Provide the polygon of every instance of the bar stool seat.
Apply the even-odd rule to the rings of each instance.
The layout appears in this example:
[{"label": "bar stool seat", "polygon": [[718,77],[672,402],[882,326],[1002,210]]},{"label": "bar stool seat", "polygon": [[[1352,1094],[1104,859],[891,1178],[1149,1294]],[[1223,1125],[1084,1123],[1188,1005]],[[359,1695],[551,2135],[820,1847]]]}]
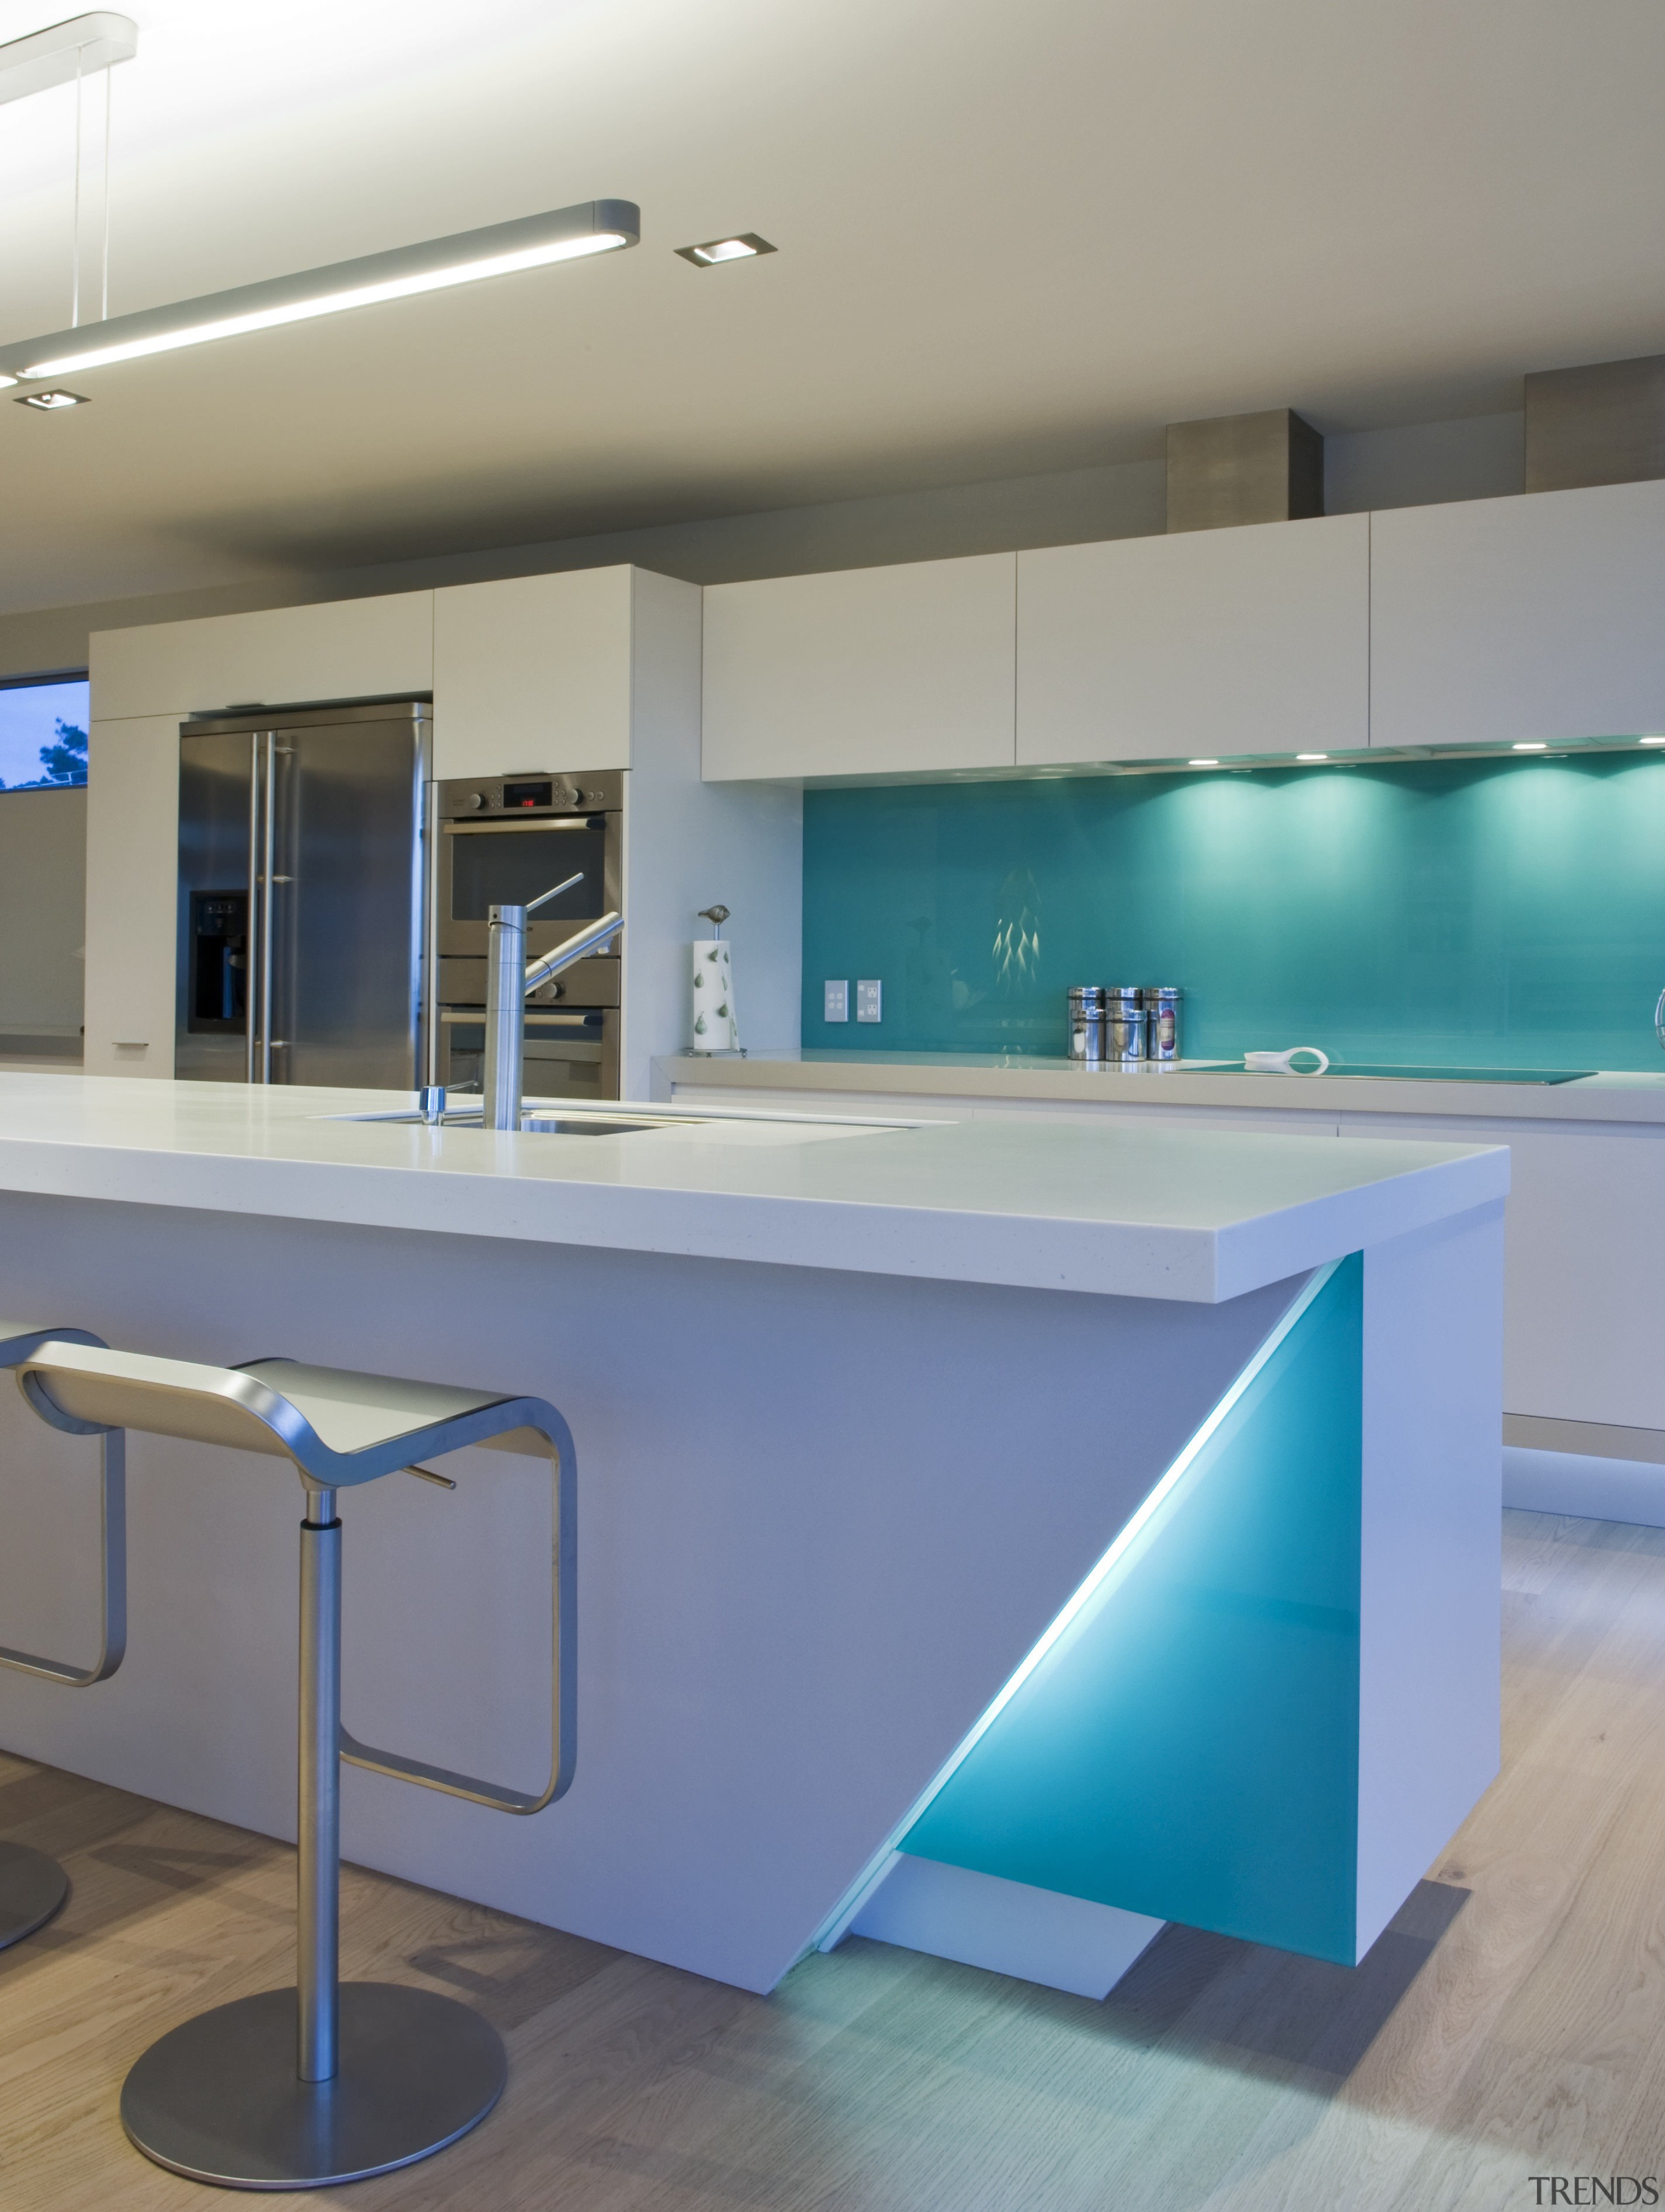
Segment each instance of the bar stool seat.
[{"label": "bar stool seat", "polygon": [[[102,1625],[99,1653],[90,1666],[82,1667],[0,1645],[0,1666],[77,1688],[90,1686],[112,1676],[122,1662],[125,1643],[125,1464],[121,1430],[105,1431],[100,1439]],[[67,1874],[57,1861],[30,1846],[0,1841],[0,1950],[8,1948],[39,1928],[61,1908],[70,1889]],[[97,1348],[103,1340],[89,1332],[73,1328],[46,1328],[0,1319],[0,1368],[14,1368],[50,1339]]]},{"label": "bar stool seat", "polygon": [[[537,1814],[567,1790],[575,1759],[575,1461],[568,1425],[548,1402],[265,1358],[229,1369],[117,1351],[64,1336],[36,1342],[14,1363],[25,1395],[45,1420],[64,1431],[106,1436],[125,1429],[249,1450],[290,1462],[307,1493],[301,1531],[297,1984],[224,2004],[167,2033],[133,2065],[122,2091],[122,2119],[131,2142],[159,2164],[199,2180],[258,2190],[323,2188],[409,2165],[456,2140],[483,2119],[502,2092],[507,2062],[495,2030],[470,2008],[423,1989],[338,1980],[339,1769],[341,1759],[511,1814]],[[554,1482],[551,1764],[544,1788],[533,1794],[361,1743],[340,1725],[341,1528],[337,1492],[399,1471],[454,1489],[449,1479],[414,1463],[471,1445],[548,1456]]]}]

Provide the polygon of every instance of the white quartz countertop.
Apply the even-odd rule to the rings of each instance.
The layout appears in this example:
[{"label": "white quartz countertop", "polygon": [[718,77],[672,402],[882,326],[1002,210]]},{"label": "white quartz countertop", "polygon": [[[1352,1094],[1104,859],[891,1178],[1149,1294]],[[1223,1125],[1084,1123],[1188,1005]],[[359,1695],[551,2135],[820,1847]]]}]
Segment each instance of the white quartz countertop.
[{"label": "white quartz countertop", "polygon": [[1003,1098],[1115,1107],[1182,1106],[1307,1111],[1334,1118],[1338,1113],[1395,1114],[1479,1119],[1665,1124],[1665,1056],[1659,1073],[1605,1071],[1555,1084],[1248,1073],[1240,1067],[1190,1066],[1129,1072],[1086,1069],[1066,1060],[966,1054],[902,1054],[867,1050],[845,1053],[753,1052],[747,1057],[680,1055],[658,1061],[659,1074],[669,1083],[735,1091],[805,1091],[849,1097],[851,1111],[861,1111],[864,1098]]},{"label": "white quartz countertop", "polygon": [[1508,1153],[1499,1147],[1223,1132],[1142,1122],[791,1121],[763,1113],[618,1136],[560,1137],[331,1118],[384,1111],[407,1101],[386,1093],[217,1085],[55,1073],[0,1073],[0,1191],[799,1266],[1213,1303],[1502,1197],[1508,1186]]}]

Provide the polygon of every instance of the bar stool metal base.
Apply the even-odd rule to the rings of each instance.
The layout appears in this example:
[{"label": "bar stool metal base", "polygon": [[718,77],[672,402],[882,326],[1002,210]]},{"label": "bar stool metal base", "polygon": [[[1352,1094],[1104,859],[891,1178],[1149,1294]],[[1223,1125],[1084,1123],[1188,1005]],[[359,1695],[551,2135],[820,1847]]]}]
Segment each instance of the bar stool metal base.
[{"label": "bar stool metal base", "polygon": [[0,1949],[9,1947],[37,1930],[60,1909],[69,1893],[69,1878],[64,1869],[53,1859],[31,1847],[0,1842]]},{"label": "bar stool metal base", "polygon": [[160,2039],[133,2066],[122,2089],[121,2117],[130,2140],[151,2160],[188,2178],[222,2186],[267,2191],[316,2188],[361,2179],[415,2162],[458,2140],[488,2114],[501,2095],[507,2074],[505,2049],[492,2026],[468,2007],[428,1990],[401,1985],[348,1982],[339,1988],[339,2069],[333,2080],[308,2084],[296,2074],[297,1994],[294,1989],[265,1991],[202,2014]]}]

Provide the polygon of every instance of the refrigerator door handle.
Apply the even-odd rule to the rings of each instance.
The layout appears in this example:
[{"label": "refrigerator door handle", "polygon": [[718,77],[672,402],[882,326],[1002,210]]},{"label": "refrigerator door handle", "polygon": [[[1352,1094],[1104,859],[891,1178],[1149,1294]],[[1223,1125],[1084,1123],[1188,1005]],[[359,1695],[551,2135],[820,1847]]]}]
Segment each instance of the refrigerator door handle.
[{"label": "refrigerator door handle", "polygon": [[257,1036],[258,1030],[258,933],[257,916],[260,847],[260,741],[258,734],[250,734],[248,857],[247,878],[249,889],[246,913],[244,991],[246,1079],[252,1085],[257,1079]]},{"label": "refrigerator door handle", "polygon": [[274,768],[275,732],[264,732],[264,794],[260,903],[260,1082],[269,1085],[272,1079],[272,1036],[273,924],[276,797]]},{"label": "refrigerator door handle", "polygon": [[438,1009],[437,843],[436,833],[438,786],[431,778],[422,783],[422,844],[418,869],[422,906],[421,935],[422,967],[422,1057],[426,1085],[437,1087],[443,1080]]}]

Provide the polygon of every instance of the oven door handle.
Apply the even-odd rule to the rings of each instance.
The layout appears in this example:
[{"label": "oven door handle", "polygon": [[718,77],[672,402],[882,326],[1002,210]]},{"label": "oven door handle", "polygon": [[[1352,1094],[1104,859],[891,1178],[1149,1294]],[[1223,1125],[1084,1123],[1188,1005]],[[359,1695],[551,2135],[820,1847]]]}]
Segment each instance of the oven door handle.
[{"label": "oven door handle", "polygon": [[[567,1027],[593,1028],[605,1026],[605,1015],[616,1009],[597,1009],[549,1011],[528,1007],[526,1017],[527,1027]],[[441,1024],[463,1025],[484,1025],[484,1008],[441,1008],[439,1018]]]},{"label": "oven door handle", "polygon": [[601,814],[482,821],[445,820],[441,825],[443,834],[451,836],[492,836],[586,830],[607,827],[608,816]]}]

